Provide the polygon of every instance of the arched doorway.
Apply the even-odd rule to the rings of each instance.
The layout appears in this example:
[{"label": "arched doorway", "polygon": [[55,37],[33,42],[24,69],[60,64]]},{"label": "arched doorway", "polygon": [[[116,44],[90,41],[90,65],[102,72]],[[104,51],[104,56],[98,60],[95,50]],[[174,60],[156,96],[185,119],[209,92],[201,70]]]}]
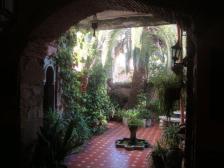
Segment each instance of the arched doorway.
[{"label": "arched doorway", "polygon": [[[32,50],[32,57],[37,58],[41,58],[46,54],[45,45],[46,47],[49,43],[58,38],[61,33],[65,32],[68,28],[82,19],[86,18],[86,17],[96,13],[111,9],[116,10],[123,10],[150,13],[152,8],[144,3],[140,3],[135,6],[134,7],[125,1],[123,1],[118,5],[114,5],[109,0],[104,6],[99,1],[94,2],[88,1],[88,3],[83,2],[78,3],[74,1],[69,3],[59,10],[55,12],[50,16],[30,34],[31,40],[25,49],[25,54],[29,53],[28,51]],[[46,80],[44,84],[44,91],[43,110],[44,114],[50,108],[54,110],[54,101],[55,97],[54,88],[54,71],[53,67],[47,67],[45,72]],[[159,14],[163,16],[166,14],[170,15],[171,19],[168,18],[169,21],[174,19],[172,13],[168,11],[163,14],[162,9]],[[87,11],[79,14],[74,11],[79,11],[80,8],[85,9],[89,9],[90,5],[92,9]],[[63,13],[67,15],[66,19],[60,15]],[[154,14],[158,10],[155,8]],[[54,32],[53,30],[49,27],[54,27]]]},{"label": "arched doorway", "polygon": [[44,95],[43,106],[43,110],[44,114],[50,110],[54,110],[54,104],[55,94],[54,87],[55,89],[54,84],[54,70],[52,66],[48,66],[46,69],[45,76],[46,74],[46,80],[44,84]]}]

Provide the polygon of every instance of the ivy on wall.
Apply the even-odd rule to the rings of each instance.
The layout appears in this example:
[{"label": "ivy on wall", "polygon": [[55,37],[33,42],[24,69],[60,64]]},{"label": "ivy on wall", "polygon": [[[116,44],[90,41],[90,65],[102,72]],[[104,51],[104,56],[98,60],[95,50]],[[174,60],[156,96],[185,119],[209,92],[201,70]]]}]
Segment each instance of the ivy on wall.
[{"label": "ivy on wall", "polygon": [[[82,116],[93,134],[99,133],[106,128],[106,124],[111,112],[114,109],[107,94],[107,88],[106,83],[107,77],[105,72],[105,68],[103,67],[99,56],[97,52],[97,39],[93,38],[90,32],[86,30],[80,30],[74,27],[73,27],[65,33],[58,41],[58,53],[56,57],[56,62],[60,69],[60,74],[59,74],[61,82],[62,97],[62,101],[64,112],[76,114],[77,113]],[[86,92],[82,92],[80,89],[81,83],[81,79],[84,75],[88,77],[88,86]],[[78,66],[81,69],[77,69]]]}]

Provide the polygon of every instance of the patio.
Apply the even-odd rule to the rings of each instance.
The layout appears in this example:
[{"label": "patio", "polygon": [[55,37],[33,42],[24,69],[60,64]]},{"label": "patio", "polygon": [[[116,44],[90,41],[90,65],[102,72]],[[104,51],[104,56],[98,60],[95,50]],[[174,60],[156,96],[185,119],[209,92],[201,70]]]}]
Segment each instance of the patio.
[{"label": "patio", "polygon": [[[125,137],[129,137],[129,132],[128,128],[120,123],[114,122],[109,122],[107,131],[101,135],[93,137],[86,145],[82,151],[77,154],[73,154],[66,158],[66,162],[69,168],[127,168],[131,167],[136,168],[147,168],[147,156],[151,153],[152,148],[147,148],[143,150],[138,150],[128,151],[122,148],[115,148],[115,140],[120,139]],[[142,138],[148,141],[152,145],[154,145],[161,135],[161,131],[158,124],[154,124],[152,127],[146,128],[140,128],[137,133],[137,138]]]}]

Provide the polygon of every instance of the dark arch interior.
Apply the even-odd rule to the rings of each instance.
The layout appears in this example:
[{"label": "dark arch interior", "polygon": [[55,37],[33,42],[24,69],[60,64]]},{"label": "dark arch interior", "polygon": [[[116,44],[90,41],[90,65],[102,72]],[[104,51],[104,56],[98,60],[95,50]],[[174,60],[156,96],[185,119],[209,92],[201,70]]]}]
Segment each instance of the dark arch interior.
[{"label": "dark arch interior", "polygon": [[[1,151],[4,156],[2,159],[7,161],[8,168],[15,164],[19,165],[21,162],[20,158],[21,154],[21,132],[20,97],[20,81],[21,75],[18,70],[19,58],[23,55],[34,58],[43,57],[46,52],[44,46],[47,42],[54,40],[58,37],[73,24],[97,12],[112,8],[125,9],[129,6],[129,9],[136,10],[138,5],[144,11],[150,11],[149,8],[153,6],[154,10],[165,17],[175,16],[180,23],[184,23],[189,34],[188,45],[188,97],[187,112],[188,117],[187,124],[188,126],[186,135],[188,139],[186,145],[188,148],[186,155],[189,161],[186,167],[190,168],[195,167],[220,167],[219,162],[222,165],[224,146],[224,138],[221,131],[224,127],[222,116],[222,111],[213,107],[220,105],[220,101],[214,102],[212,95],[214,83],[213,78],[216,74],[217,68],[222,59],[217,61],[213,61],[210,67],[210,59],[223,53],[223,40],[224,36],[223,29],[223,20],[220,8],[223,5],[213,2],[208,3],[195,0],[186,0],[182,1],[174,0],[170,1],[162,0],[158,1],[154,0],[150,1],[144,0],[111,0],[104,4],[101,0],[79,0],[75,1],[69,0],[64,1],[56,0],[44,0],[34,1],[26,0],[22,1],[10,0],[2,0],[1,8],[7,8],[11,13],[5,17],[10,19],[1,26],[0,33],[1,55],[1,78],[5,81],[1,83],[2,92],[1,95],[3,97],[1,109],[1,138],[0,142],[2,145]],[[53,69],[49,69],[47,75],[48,81],[52,81],[52,73]],[[52,86],[47,88],[46,95],[52,95]],[[47,105],[53,107],[53,103],[45,96]],[[221,76],[214,79],[217,84],[222,81]],[[27,51],[23,53],[25,46],[29,46]],[[214,46],[216,51],[209,52]],[[221,91],[216,88],[215,94]],[[209,73],[213,75],[209,79]],[[141,7],[139,3],[145,5]],[[150,7],[147,9],[142,7]]]},{"label": "dark arch interior", "polygon": [[55,98],[54,93],[54,71],[52,67],[48,67],[46,71],[46,81],[44,87],[44,94],[43,109],[44,113],[45,113],[50,110],[54,110],[54,96]]}]

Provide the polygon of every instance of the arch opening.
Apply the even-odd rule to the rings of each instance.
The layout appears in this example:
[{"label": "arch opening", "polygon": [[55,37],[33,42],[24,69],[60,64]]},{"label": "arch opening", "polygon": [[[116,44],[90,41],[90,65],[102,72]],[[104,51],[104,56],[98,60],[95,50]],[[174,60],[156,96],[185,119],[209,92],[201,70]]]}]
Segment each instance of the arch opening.
[{"label": "arch opening", "polygon": [[55,94],[54,77],[54,69],[50,66],[48,66],[46,72],[46,80],[44,85],[44,89],[43,104],[43,111],[45,115],[49,110],[50,110],[54,111],[55,107]]},{"label": "arch opening", "polygon": [[[54,70],[52,67],[48,67],[46,71],[46,81],[44,85],[44,93],[43,108],[43,112],[45,113],[50,109],[54,110],[55,108],[55,95],[54,76]],[[56,39],[58,38],[60,33],[65,32],[66,29],[65,28],[61,29],[61,27],[57,29],[57,27],[55,29],[53,35],[50,31],[49,36],[49,38],[47,36],[49,31],[48,29],[45,33],[44,31],[46,27],[45,26],[51,26],[47,25],[52,23],[52,20],[50,19],[47,21],[37,29],[33,32],[34,38],[33,44],[37,44],[40,48],[44,50],[44,45],[48,45],[49,41],[50,38],[51,40],[51,41]],[[40,57],[40,53],[39,51],[35,52],[35,50],[33,56],[37,58],[39,57],[40,58],[43,56],[46,51],[43,51],[43,54],[42,52]],[[75,22],[76,22],[80,21],[82,17],[77,17]],[[87,14],[90,15],[97,13],[95,11],[91,11],[91,12]],[[68,25],[73,25],[71,24],[73,23],[70,22],[66,23],[66,26],[69,27]],[[56,25],[58,26],[60,24],[61,19],[59,19],[60,21],[56,22]],[[102,22],[102,26],[103,24],[107,25],[104,27],[108,26],[108,22],[103,23],[103,20]],[[115,22],[114,23],[119,26],[119,23]],[[103,11],[103,9],[100,9],[100,11]],[[123,26],[128,26],[124,24]],[[152,15],[148,16],[151,17],[151,16]],[[46,22],[50,21],[49,22],[49,23]],[[41,42],[45,41],[44,42],[44,43]]]}]

